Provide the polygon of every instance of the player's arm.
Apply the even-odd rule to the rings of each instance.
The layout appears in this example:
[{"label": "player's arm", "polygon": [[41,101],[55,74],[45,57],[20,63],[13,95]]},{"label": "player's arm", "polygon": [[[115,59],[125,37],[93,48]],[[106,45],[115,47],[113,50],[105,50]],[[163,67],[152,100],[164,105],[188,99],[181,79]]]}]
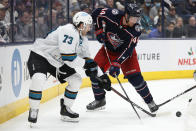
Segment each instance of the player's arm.
[{"label": "player's arm", "polygon": [[83,67],[85,70],[86,75],[91,78],[97,79],[99,87],[105,89],[109,91],[111,90],[111,82],[108,76],[106,75],[108,74],[104,74],[98,66],[96,62],[90,57],[90,53],[89,49],[87,45],[88,39],[84,37],[83,38],[83,42],[82,46],[81,51],[78,55],[85,60],[85,63]]},{"label": "player's arm", "polygon": [[125,60],[126,62],[126,59],[132,56],[133,51],[137,44],[140,34],[141,36],[141,31],[140,27],[141,28],[139,24],[136,23],[133,28],[129,29],[128,31],[129,31],[131,36],[130,37],[130,41],[128,46],[116,60],[116,62],[117,62],[121,65]]},{"label": "player's arm", "polygon": [[111,62],[111,66],[109,72],[110,75],[114,77],[118,76],[120,74],[120,70],[121,64],[125,61],[130,57],[131,57],[135,47],[136,47],[138,40],[138,38],[141,34],[140,27],[137,23],[134,28],[135,29],[134,31],[132,27],[132,33],[130,41],[128,46],[117,59]]},{"label": "player's arm", "polygon": [[93,21],[95,28],[95,34],[97,39],[100,43],[104,43],[106,39],[106,38],[103,27],[102,24],[103,26],[103,22],[107,21],[106,18],[108,17],[107,14],[108,16],[107,12],[108,8],[97,8],[99,9],[95,9],[92,14]]},{"label": "player's arm", "polygon": [[121,65],[125,60],[126,62],[126,59],[132,56],[133,51],[136,46],[138,39],[138,37],[136,37],[132,39],[129,45],[123,52],[115,61],[119,63]]},{"label": "player's arm", "polygon": [[88,47],[89,42],[86,36],[83,36],[81,41],[83,42],[81,44],[80,42],[80,47],[78,51],[77,49],[77,55],[81,58],[85,60],[85,63],[83,67],[85,70],[86,75],[90,77],[92,75],[96,76],[97,74],[97,65],[95,61],[94,63],[94,61],[91,57],[89,48]]},{"label": "player's arm", "polygon": [[119,75],[120,74],[120,70],[121,64],[125,61],[127,61],[125,60],[132,56],[133,51],[136,45],[135,43],[131,42],[130,41],[129,47],[124,50],[123,52],[118,58],[111,62],[111,66],[109,70],[109,74],[113,77],[115,77]]},{"label": "player's arm", "polygon": [[102,25],[102,21],[106,20],[105,19],[104,15],[105,17],[106,15],[106,10],[107,12],[108,8],[98,8],[96,9],[92,12],[92,14],[93,22],[95,26],[95,31],[99,31],[98,30],[103,28]]}]

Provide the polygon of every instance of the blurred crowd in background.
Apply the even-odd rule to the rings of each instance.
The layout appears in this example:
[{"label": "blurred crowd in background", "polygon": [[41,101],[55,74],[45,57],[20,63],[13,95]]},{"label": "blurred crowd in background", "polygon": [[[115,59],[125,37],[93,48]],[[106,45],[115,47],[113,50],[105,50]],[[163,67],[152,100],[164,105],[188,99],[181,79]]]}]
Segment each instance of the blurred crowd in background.
[{"label": "blurred crowd in background", "polygon": [[[102,8],[116,8],[120,10],[124,11],[124,6],[126,2],[135,2],[140,5],[142,9],[142,13],[140,22],[142,29],[142,35],[140,39],[161,38],[192,38],[190,39],[196,38],[196,0],[164,0],[169,2],[164,5],[164,14],[162,11],[161,0],[0,0],[0,42],[8,43],[9,42],[31,42],[40,37],[42,38],[46,37],[48,33],[55,29],[59,26],[71,22],[74,14],[79,11],[83,11],[91,13],[93,9],[101,7]],[[89,39],[94,39],[93,30],[88,34]],[[164,16],[164,19],[161,17]],[[161,26],[164,25],[164,28]]]}]

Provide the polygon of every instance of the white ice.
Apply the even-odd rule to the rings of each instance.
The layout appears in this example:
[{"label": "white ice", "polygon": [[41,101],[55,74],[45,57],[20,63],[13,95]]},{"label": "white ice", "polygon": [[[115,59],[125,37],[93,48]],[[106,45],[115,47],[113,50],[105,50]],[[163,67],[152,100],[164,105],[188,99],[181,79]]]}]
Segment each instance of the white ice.
[{"label": "white ice", "polygon": [[[117,95],[113,92],[107,92],[106,98],[107,102],[106,109],[101,111],[87,112],[86,109],[86,105],[94,99],[93,97],[92,88],[84,88],[79,91],[76,101],[72,109],[80,114],[80,120],[78,123],[74,123],[64,122],[60,120],[60,104],[59,99],[63,96],[58,96],[50,101],[40,105],[40,108],[38,121],[34,128],[30,128],[28,121],[27,123],[28,112],[26,112],[13,119],[10,120],[0,125],[0,131],[129,131],[185,131],[184,123],[186,115],[186,110],[189,102],[187,101],[194,95],[196,95],[196,89],[193,90],[185,94],[166,104],[159,109],[157,113],[157,117],[153,118],[147,115],[136,108],[141,118],[141,120],[138,119],[130,104]],[[163,102],[168,99],[173,97],[187,89],[195,85],[196,83],[193,79],[171,79],[169,80],[161,80],[147,81],[149,87],[156,103],[159,104]],[[131,100],[142,107],[148,110],[147,106],[136,92],[134,88],[128,83],[124,83],[123,86],[127,92]],[[121,89],[118,84],[113,84],[113,87],[122,93],[123,93]],[[176,112],[181,111],[183,115],[180,117],[176,117]]]}]

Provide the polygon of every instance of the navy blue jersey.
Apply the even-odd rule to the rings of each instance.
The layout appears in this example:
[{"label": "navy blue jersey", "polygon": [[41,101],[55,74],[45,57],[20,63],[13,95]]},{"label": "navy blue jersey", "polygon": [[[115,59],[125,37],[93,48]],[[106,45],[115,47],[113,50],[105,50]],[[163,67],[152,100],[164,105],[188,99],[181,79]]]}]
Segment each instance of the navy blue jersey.
[{"label": "navy blue jersey", "polygon": [[95,31],[99,30],[99,29],[103,28],[103,23],[105,23],[105,30],[107,38],[107,40],[105,43],[106,46],[109,51],[122,53],[123,52],[127,49],[131,47],[131,45],[133,49],[136,46],[138,39],[139,36],[141,35],[140,26],[139,24],[136,24],[132,27],[124,26],[123,27],[122,22],[124,15],[124,13],[123,12],[116,9],[108,8],[98,8],[94,10],[92,14],[93,21],[95,25]]}]

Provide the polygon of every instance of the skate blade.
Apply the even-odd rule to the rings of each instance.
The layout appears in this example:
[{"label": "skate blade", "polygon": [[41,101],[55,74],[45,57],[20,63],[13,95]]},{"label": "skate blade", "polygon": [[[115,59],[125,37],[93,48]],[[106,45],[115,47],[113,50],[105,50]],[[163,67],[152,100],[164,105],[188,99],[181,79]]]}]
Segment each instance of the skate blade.
[{"label": "skate blade", "polygon": [[153,112],[150,113],[157,114],[158,110],[157,110]]},{"label": "skate blade", "polygon": [[153,112],[152,113],[152,114],[156,114],[160,113],[159,110],[160,109],[157,110]]},{"label": "skate blade", "polygon": [[159,112],[159,107],[157,110],[152,112],[150,110],[151,113],[156,114],[157,114],[158,110]]},{"label": "skate blade", "polygon": [[75,123],[79,122],[79,118],[71,118],[67,116],[61,116],[61,120],[65,122],[71,122]]},{"label": "skate blade", "polygon": [[87,112],[92,112],[96,111],[105,110],[106,108],[106,106],[104,106],[91,110],[87,109]]}]

